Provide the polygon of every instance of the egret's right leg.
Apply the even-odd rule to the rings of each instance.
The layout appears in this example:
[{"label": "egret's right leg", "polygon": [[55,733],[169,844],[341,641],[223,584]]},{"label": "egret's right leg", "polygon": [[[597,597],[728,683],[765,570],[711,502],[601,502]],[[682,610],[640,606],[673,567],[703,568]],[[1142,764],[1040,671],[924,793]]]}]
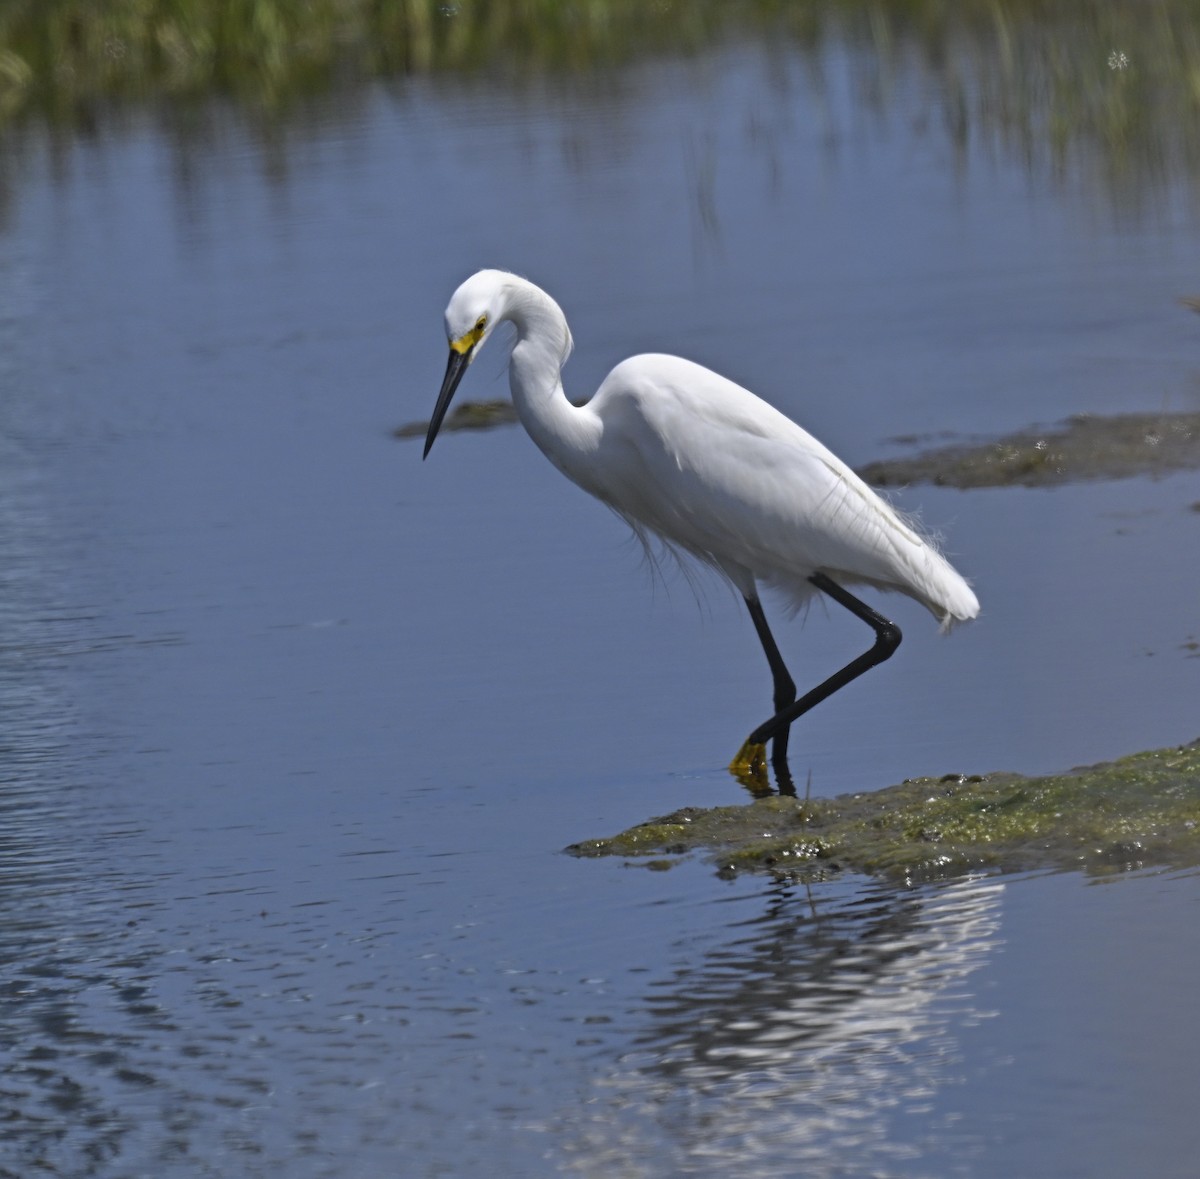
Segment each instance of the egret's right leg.
[{"label": "egret's right leg", "polygon": [[[770,739],[776,752],[779,748],[779,738],[797,718],[869,669],[888,659],[900,644],[902,637],[900,629],[895,623],[881,615],[823,573],[817,571],[809,579],[815,586],[870,626],[875,632],[877,640],[869,650],[777,714],[751,734],[746,745],[756,743],[762,745]],[[775,752],[771,760],[778,770],[779,763]]]},{"label": "egret's right leg", "polygon": [[[900,644],[902,636],[898,626],[872,609],[825,574],[816,571],[809,579],[816,587],[870,626],[875,631],[876,640],[871,648],[799,699],[789,703],[749,736],[730,768],[740,780],[766,786],[765,747],[769,740],[772,744],[772,765],[781,781],[788,772],[786,757],[786,740],[790,725],[800,716],[872,667],[888,659]],[[774,670],[776,660],[782,665],[777,649],[772,660],[773,638],[768,646],[769,630],[763,641]],[[761,606],[756,617],[754,607],[750,607],[758,628]],[[764,618],[759,632],[762,639],[766,626]]]}]

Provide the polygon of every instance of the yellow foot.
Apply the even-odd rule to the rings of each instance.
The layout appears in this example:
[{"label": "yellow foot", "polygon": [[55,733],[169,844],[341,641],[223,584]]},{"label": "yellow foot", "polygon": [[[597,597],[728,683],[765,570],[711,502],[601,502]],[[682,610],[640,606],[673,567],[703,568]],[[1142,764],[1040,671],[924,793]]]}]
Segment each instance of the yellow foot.
[{"label": "yellow foot", "polygon": [[771,788],[767,773],[766,748],[764,744],[747,741],[741,748],[729,766],[731,773],[756,796],[770,794]]}]

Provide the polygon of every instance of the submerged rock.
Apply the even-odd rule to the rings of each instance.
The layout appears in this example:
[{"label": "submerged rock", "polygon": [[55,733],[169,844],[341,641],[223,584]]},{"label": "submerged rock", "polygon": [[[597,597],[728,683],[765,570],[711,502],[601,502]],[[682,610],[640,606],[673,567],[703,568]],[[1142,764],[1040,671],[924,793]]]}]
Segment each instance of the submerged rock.
[{"label": "submerged rock", "polygon": [[1044,869],[1078,869],[1099,875],[1150,866],[1200,866],[1200,743],[1141,753],[1116,761],[1037,778],[1003,774],[914,779],[873,792],[849,794],[823,801],[774,796],[743,805],[707,809],[687,807],[609,838],[577,843],[566,850],[577,856],[619,856],[664,867],[664,856],[675,860],[701,850],[712,855],[720,872],[757,871],[812,879],[843,870],[906,879],[927,879],[983,869],[1008,872]]},{"label": "submerged rock", "polygon": [[[502,399],[478,401],[465,401],[454,407],[443,422],[441,431],[476,430],[489,429],[514,423],[518,420],[515,409],[510,401]],[[410,422],[395,429],[392,435],[398,438],[422,438],[427,434],[428,420]]]}]

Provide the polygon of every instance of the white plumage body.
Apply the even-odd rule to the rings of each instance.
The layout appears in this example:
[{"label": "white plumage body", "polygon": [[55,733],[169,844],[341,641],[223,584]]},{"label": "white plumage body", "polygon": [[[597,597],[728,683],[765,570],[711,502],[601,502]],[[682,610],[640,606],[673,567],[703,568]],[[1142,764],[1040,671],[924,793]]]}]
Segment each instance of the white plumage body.
[{"label": "white plumage body", "polygon": [[[795,607],[817,591],[808,579],[819,570],[845,585],[863,584],[903,592],[926,606],[945,626],[976,616],[979,604],[969,586],[927,540],[827,448],[790,419],[741,386],[691,361],[669,355],[649,354],[629,358],[613,369],[590,402],[574,411],[593,419],[594,450],[566,457],[547,452],[573,480],[631,520],[723,571],[744,596],[753,596],[755,579],[783,591]],[[522,394],[514,384],[514,397],[520,409]]]}]

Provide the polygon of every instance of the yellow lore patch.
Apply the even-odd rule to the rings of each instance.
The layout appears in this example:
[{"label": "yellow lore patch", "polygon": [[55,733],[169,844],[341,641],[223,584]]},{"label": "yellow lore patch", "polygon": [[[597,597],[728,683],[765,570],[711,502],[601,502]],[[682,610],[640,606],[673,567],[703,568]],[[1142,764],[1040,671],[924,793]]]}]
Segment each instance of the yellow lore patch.
[{"label": "yellow lore patch", "polygon": [[450,342],[450,346],[453,351],[460,354],[467,354],[477,345],[484,332],[486,325],[486,321],[480,321],[470,330],[457,339]]}]

